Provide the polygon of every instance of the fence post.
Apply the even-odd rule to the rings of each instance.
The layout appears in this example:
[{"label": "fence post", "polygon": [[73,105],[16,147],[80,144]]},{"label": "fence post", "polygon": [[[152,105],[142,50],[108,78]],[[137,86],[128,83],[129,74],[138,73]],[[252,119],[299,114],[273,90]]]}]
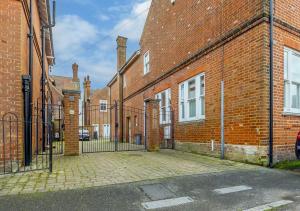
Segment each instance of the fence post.
[{"label": "fence post", "polygon": [[118,132],[119,134],[118,128],[119,124],[118,126],[118,106],[117,101],[115,101],[114,105],[115,113],[114,111],[115,115],[115,141],[114,139],[115,143],[115,151],[118,151],[118,140],[119,142],[118,137]]},{"label": "fence post", "polygon": [[147,126],[146,129],[147,151],[158,151],[160,148],[159,139],[160,141],[159,126],[159,101],[157,100],[152,100],[150,99],[146,101],[146,113],[148,114],[147,117],[145,126]]},{"label": "fence post", "polygon": [[64,106],[65,128],[65,155],[70,156],[75,155],[79,155],[79,105],[80,91],[74,90],[63,90],[64,98]]}]

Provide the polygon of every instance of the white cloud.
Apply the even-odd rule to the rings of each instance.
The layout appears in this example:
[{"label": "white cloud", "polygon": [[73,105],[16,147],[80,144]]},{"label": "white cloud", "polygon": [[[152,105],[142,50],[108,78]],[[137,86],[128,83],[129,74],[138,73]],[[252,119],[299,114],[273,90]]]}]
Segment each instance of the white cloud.
[{"label": "white cloud", "polygon": [[110,17],[106,15],[102,14],[98,16],[100,21],[106,21],[110,20]]},{"label": "white cloud", "polygon": [[96,27],[90,23],[75,15],[64,15],[66,16],[59,17],[57,25],[54,29],[55,36],[55,48],[57,55],[61,60],[66,61],[76,57],[76,55],[80,54],[87,44],[91,44],[97,41],[97,36],[99,33]]},{"label": "white cloud", "polygon": [[151,5],[151,0],[145,0],[145,1],[138,3],[135,4],[127,18],[124,19],[117,23],[114,27],[111,34],[115,37],[119,35],[122,35],[130,39],[130,40],[137,41],[139,40],[146,20],[150,5]]},{"label": "white cloud", "polygon": [[[79,65],[79,74],[81,81],[85,75],[90,75],[93,88],[98,88],[106,85],[108,81],[112,78],[116,71],[116,46],[115,39],[119,34],[127,37],[134,42],[138,41],[142,32],[145,20],[146,19],[151,0],[143,0],[143,2],[140,1],[134,4],[131,8],[127,6],[127,12],[122,11],[121,13],[115,12],[110,12],[114,14],[118,14],[118,18],[123,18],[110,28],[105,30],[99,23],[93,23],[77,15],[66,15],[58,17],[57,25],[54,30],[54,37],[56,57],[57,64],[54,68],[54,74],[65,75],[72,75],[71,64],[76,61]],[[99,19],[105,21],[110,20],[111,16],[102,15],[97,17]],[[126,7],[116,8],[110,8],[111,11],[124,10]]]}]

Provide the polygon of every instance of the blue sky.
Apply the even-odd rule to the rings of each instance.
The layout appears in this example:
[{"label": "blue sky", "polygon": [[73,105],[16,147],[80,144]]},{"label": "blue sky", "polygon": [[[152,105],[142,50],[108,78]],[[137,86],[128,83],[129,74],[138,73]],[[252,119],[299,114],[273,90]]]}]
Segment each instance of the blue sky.
[{"label": "blue sky", "polygon": [[133,52],[139,48],[139,40],[148,12],[150,6],[151,0],[57,0],[57,24],[54,30],[54,44],[56,60],[56,64],[52,71],[52,74],[59,75],[72,76],[71,64],[75,62],[79,63],[79,75],[82,81],[85,75],[90,75],[92,82],[92,89],[100,88],[106,85],[116,71],[116,38],[118,34],[129,38],[127,56],[130,56]]}]

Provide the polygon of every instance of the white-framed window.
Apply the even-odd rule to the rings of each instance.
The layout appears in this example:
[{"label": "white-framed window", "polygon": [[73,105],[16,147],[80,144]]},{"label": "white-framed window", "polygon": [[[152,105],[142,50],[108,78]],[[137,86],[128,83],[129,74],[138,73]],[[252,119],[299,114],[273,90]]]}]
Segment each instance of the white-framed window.
[{"label": "white-framed window", "polygon": [[284,51],[284,112],[291,113],[300,114],[300,52],[287,48],[285,48]]},{"label": "white-framed window", "polygon": [[107,112],[107,100],[100,100],[100,112]]},{"label": "white-framed window", "polygon": [[144,55],[144,75],[150,72],[150,54],[148,50]]},{"label": "white-framed window", "polygon": [[205,75],[206,74],[202,73],[179,84],[179,120],[180,122],[189,121],[193,121],[198,120],[205,119]]},{"label": "white-framed window", "polygon": [[171,89],[167,89],[161,92],[156,95],[156,99],[158,99],[160,100],[159,104],[160,108],[160,124],[167,124],[171,122]]}]

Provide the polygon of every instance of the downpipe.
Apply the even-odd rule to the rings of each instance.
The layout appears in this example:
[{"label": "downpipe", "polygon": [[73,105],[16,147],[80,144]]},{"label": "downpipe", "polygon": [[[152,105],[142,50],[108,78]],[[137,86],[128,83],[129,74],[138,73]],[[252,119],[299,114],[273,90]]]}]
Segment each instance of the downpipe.
[{"label": "downpipe", "polygon": [[29,32],[28,36],[29,40],[29,52],[28,65],[29,63],[28,70],[28,75],[23,76],[22,80],[23,80],[24,103],[24,117],[25,121],[24,130],[24,162],[25,166],[30,166],[32,161],[32,107],[32,83],[33,61],[33,9],[33,0],[30,0],[29,7],[30,7],[29,22]]},{"label": "downpipe", "polygon": [[273,166],[273,121],[274,123],[273,116],[273,92],[274,94],[273,85],[273,74],[274,60],[273,56],[274,50],[274,39],[273,41],[274,33],[274,4],[273,0],[270,0],[269,3],[270,12],[269,10],[270,16],[270,29],[269,27],[270,38],[269,43],[270,41],[270,49],[269,47],[270,55],[270,65],[269,76],[270,84],[269,97],[270,101],[269,110],[270,114],[269,112],[269,167],[272,168]]},{"label": "downpipe", "polygon": [[[53,6],[52,21],[50,21],[50,12],[48,15],[49,22],[52,22],[48,24],[50,25],[43,25],[41,30],[42,40],[42,76],[41,83],[42,101],[42,146],[43,152],[45,152],[46,146],[46,99],[45,88],[46,80],[45,61],[45,33],[47,29],[53,28],[56,24],[56,0],[53,0]],[[49,0],[47,0],[48,10],[49,11],[50,11],[49,4]]]}]

